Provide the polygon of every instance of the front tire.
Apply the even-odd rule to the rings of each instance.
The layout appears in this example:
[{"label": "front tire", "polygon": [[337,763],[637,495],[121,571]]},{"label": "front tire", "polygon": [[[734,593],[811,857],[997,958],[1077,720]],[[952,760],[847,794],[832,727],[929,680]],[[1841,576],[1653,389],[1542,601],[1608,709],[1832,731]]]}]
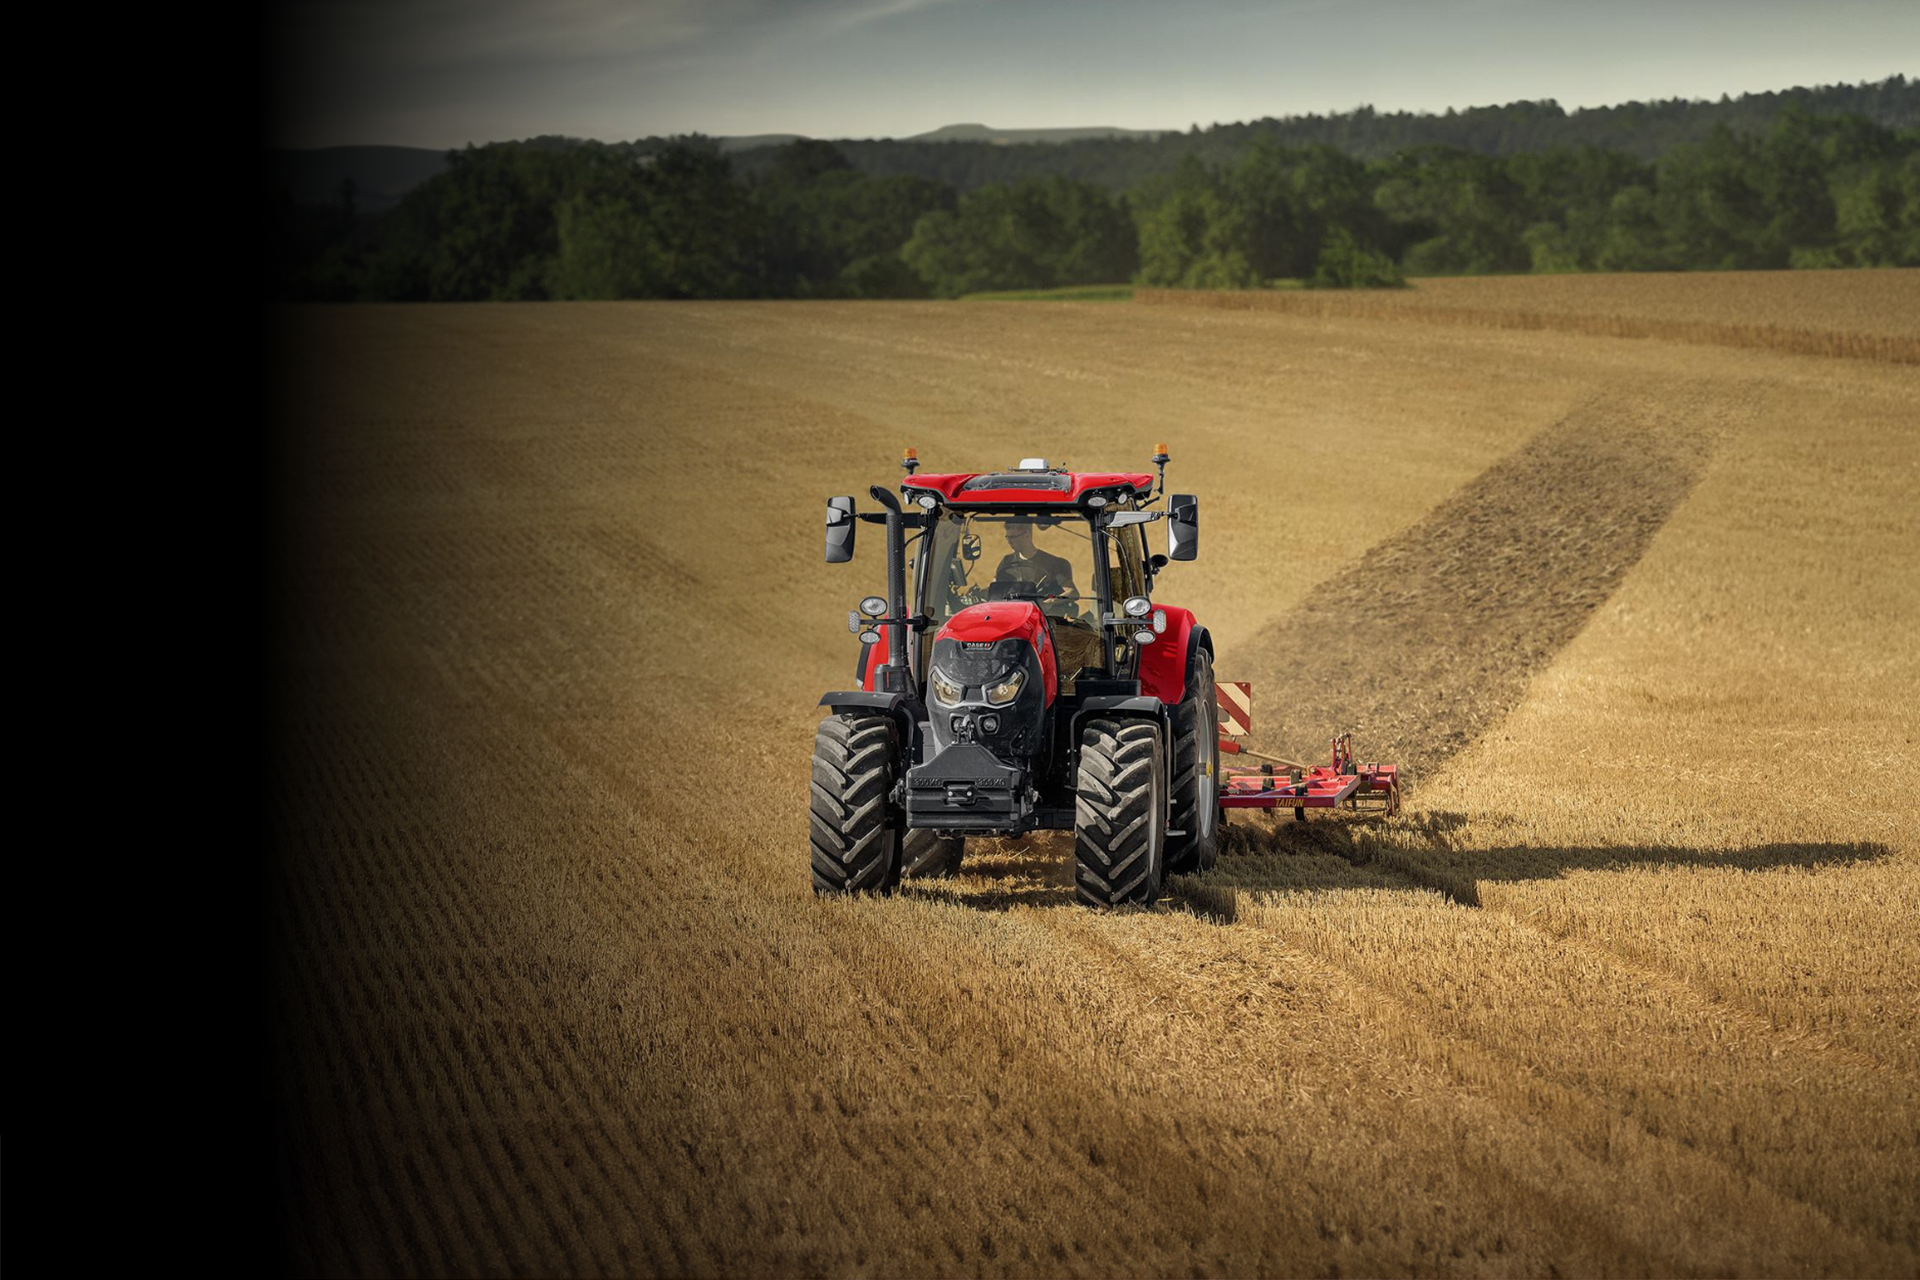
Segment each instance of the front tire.
[{"label": "front tire", "polygon": [[1187,678],[1185,695],[1173,712],[1173,760],[1171,770],[1169,827],[1187,834],[1169,837],[1168,870],[1180,874],[1211,870],[1216,862],[1222,841],[1223,816],[1219,799],[1219,748],[1218,717],[1211,656],[1202,648],[1196,654]]},{"label": "front tire", "polygon": [[902,834],[888,807],[898,767],[897,737],[892,720],[886,716],[838,714],[824,718],[817,731],[813,757],[810,810],[812,882],[816,895],[891,894],[901,876]]},{"label": "front tire", "polygon": [[1093,907],[1114,907],[1129,903],[1150,903],[1158,897],[1164,875],[1167,798],[1164,747],[1157,725],[1138,721],[1093,720],[1081,731],[1075,819],[1077,893],[1082,902]]}]

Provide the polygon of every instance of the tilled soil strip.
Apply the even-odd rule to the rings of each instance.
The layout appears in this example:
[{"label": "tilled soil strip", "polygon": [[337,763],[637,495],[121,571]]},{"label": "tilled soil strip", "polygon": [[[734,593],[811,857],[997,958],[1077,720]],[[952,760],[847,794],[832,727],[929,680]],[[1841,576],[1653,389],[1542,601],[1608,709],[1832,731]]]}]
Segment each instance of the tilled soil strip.
[{"label": "tilled soil strip", "polygon": [[1473,480],[1423,521],[1371,548],[1352,568],[1318,586],[1223,675],[1255,678],[1255,744],[1300,759],[1322,759],[1331,733],[1351,729],[1358,756],[1400,763],[1410,784],[1434,770],[1517,706],[1529,678],[1544,667],[1616,588],[1702,474],[1710,446],[1709,432],[1684,417],[1690,397],[1649,393],[1596,397]]}]

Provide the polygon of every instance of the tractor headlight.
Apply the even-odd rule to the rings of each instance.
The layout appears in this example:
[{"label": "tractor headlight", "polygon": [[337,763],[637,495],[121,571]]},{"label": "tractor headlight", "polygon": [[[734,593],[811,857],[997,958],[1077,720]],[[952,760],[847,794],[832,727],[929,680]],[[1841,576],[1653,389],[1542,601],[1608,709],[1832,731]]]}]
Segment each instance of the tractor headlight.
[{"label": "tractor headlight", "polygon": [[879,617],[887,613],[888,606],[887,602],[883,597],[873,596],[868,596],[861,601],[859,607],[860,612],[870,617]]},{"label": "tractor headlight", "polygon": [[1151,601],[1146,596],[1135,596],[1125,600],[1123,606],[1124,613],[1128,616],[1138,618],[1146,616],[1151,608]]},{"label": "tractor headlight", "polygon": [[954,681],[936,665],[930,670],[929,679],[931,688],[936,700],[949,705],[958,704],[961,700],[963,693],[963,687]]},{"label": "tractor headlight", "polygon": [[1002,706],[1012,702],[1018,695],[1024,685],[1025,671],[1015,671],[999,683],[988,686],[985,691],[987,701],[993,705]]}]

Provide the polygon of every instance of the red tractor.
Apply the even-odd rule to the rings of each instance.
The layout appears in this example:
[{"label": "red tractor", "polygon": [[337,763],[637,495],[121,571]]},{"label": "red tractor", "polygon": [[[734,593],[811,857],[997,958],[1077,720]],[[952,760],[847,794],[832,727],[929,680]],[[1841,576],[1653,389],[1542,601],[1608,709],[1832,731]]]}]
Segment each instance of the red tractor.
[{"label": "red tractor", "polygon": [[[1004,473],[921,475],[909,449],[899,499],[879,485],[869,491],[880,512],[859,513],[851,496],[828,500],[825,559],[850,561],[859,522],[885,525],[886,593],[865,598],[847,620],[860,642],[857,689],[826,694],[811,767],[811,867],[817,894],[889,892],[904,874],[953,874],[960,867],[966,837],[1019,834],[1042,828],[1074,830],[1077,894],[1088,905],[1107,907],[1154,900],[1166,873],[1207,869],[1220,848],[1223,814],[1212,640],[1188,609],[1153,602],[1154,581],[1170,560],[1192,560],[1197,553],[1197,498],[1175,494],[1162,510],[1166,446],[1156,447],[1157,473],[1074,473],[1032,458]],[[1166,521],[1167,554],[1149,552],[1145,526]]]}]

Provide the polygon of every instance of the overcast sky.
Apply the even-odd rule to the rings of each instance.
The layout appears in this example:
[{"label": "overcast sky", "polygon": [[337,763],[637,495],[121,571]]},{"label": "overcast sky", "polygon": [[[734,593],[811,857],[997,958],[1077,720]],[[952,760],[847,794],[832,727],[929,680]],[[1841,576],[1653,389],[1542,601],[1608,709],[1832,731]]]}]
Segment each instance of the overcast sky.
[{"label": "overcast sky", "polygon": [[1352,109],[1430,110],[1551,97],[1569,108],[1652,98],[1701,98],[1802,85],[1861,82],[1920,73],[1920,3],[1915,0],[1614,0],[1294,0],[1290,2],[1093,0],[279,0],[269,34],[269,144],[302,147],[374,143],[444,148],[553,133],[616,142],[650,135],[796,133],[817,137],[902,137],[963,121],[1005,128],[1099,125],[1153,129]]}]

